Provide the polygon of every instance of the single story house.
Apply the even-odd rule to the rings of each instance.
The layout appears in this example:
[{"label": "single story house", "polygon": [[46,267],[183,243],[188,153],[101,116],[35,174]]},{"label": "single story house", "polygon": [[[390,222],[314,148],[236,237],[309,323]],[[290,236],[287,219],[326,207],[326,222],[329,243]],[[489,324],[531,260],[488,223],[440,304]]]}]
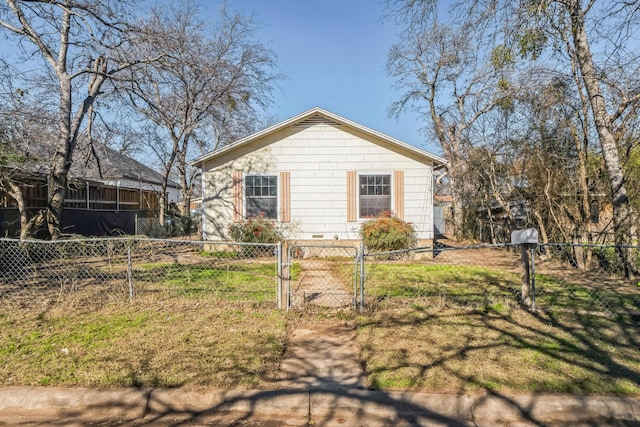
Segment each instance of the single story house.
[{"label": "single story house", "polygon": [[196,159],[191,163],[202,170],[202,231],[204,240],[228,240],[230,224],[261,214],[278,222],[284,229],[286,238],[297,242],[342,241],[359,241],[359,229],[363,222],[383,211],[390,211],[398,217],[413,224],[421,241],[431,241],[434,236],[433,207],[434,169],[445,167],[445,160],[437,156],[320,108],[316,107]]},{"label": "single story house", "polygon": [[[102,144],[94,141],[93,148],[79,144],[74,153],[72,166],[70,170],[63,215],[63,228],[65,233],[93,236],[131,234],[139,232],[136,222],[138,218],[146,218],[143,229],[147,230],[152,227],[153,219],[159,216],[159,199],[162,192],[162,175],[149,167]],[[35,144],[22,152],[31,160],[26,162],[20,174],[12,173],[14,180],[21,186],[26,208],[30,217],[47,206],[49,194],[47,177],[49,172],[49,164],[47,160],[53,156],[54,144]],[[19,234],[19,216],[16,201],[0,190],[0,234],[13,236]],[[174,204],[179,201],[180,185],[170,180],[166,192],[167,203]]]}]

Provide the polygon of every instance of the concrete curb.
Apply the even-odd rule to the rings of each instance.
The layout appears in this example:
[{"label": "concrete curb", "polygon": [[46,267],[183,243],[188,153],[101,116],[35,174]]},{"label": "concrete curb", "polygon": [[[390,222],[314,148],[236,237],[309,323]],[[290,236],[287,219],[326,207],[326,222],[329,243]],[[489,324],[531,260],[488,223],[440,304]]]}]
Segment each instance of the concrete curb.
[{"label": "concrete curb", "polygon": [[341,395],[330,391],[311,391],[310,409],[311,419],[325,423],[335,413],[345,420],[348,413],[358,417],[366,414],[396,424],[404,422],[408,425],[551,425],[632,425],[640,424],[640,399],[604,396],[542,395],[498,395],[464,396],[420,393],[363,391],[353,389]]},{"label": "concrete curb", "polygon": [[139,425],[186,421],[193,422],[213,422],[217,420],[249,420],[272,421],[274,425],[315,425],[404,425],[411,426],[458,425],[462,426],[479,425],[640,425],[640,399],[604,396],[542,395],[501,395],[463,396],[421,393],[387,392],[353,389],[297,389],[267,390],[115,389],[103,390],[72,388],[10,387],[0,389],[0,425],[39,423],[66,424],[116,422],[120,425]]}]

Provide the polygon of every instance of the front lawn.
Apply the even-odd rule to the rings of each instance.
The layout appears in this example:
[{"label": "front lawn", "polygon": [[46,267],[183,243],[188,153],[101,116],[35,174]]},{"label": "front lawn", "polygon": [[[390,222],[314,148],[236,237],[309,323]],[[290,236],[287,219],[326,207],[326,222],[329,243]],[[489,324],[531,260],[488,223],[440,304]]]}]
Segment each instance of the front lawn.
[{"label": "front lawn", "polygon": [[87,387],[151,387],[204,386],[216,388],[255,388],[275,375],[286,340],[285,312],[248,305],[236,305],[217,300],[186,300],[182,299],[132,306],[115,305],[89,311],[62,309],[53,309],[40,312],[4,312],[0,314],[0,386],[31,386],[35,385]]},{"label": "front lawn", "polygon": [[377,263],[368,267],[366,279],[370,316],[361,318],[358,339],[363,364],[366,368],[371,385],[376,388],[455,393],[471,393],[487,390],[519,392],[553,392],[640,395],[640,331],[633,311],[640,301],[638,288],[620,281],[611,281],[605,284],[600,280],[574,276],[562,277],[546,274],[537,275],[537,312],[519,308],[520,274],[496,268],[462,265]]},{"label": "front lawn", "polygon": [[373,388],[448,393],[475,393],[487,390],[501,392],[521,392],[635,395],[640,395],[640,355],[637,344],[640,340],[640,331],[636,322],[622,319],[572,315],[556,316],[543,313],[534,313],[516,308],[508,311],[448,310],[440,311],[426,310],[421,307],[405,307],[404,309],[384,310],[360,319],[358,338],[362,360]]},{"label": "front lawn", "polygon": [[[321,311],[317,312],[278,311],[270,298],[275,296],[275,266],[271,263],[224,260],[204,264],[151,263],[136,266],[133,277],[136,294],[132,302],[110,302],[105,298],[82,298],[83,305],[74,305],[72,300],[57,299],[23,308],[6,305],[0,312],[0,386],[166,387],[197,386],[216,388],[272,387],[286,346],[288,329],[295,329],[293,322],[357,321],[360,358],[372,388],[440,393],[518,392],[640,395],[640,330],[633,308],[639,306],[638,288],[581,279],[560,279],[551,274],[538,275],[538,312],[518,308],[519,274],[495,268],[470,266],[381,262],[366,268],[366,291],[369,298],[366,313]],[[332,271],[346,280],[353,280],[353,263],[336,263]],[[302,267],[298,262],[291,268],[293,277],[299,276]],[[89,292],[95,285],[87,285],[77,292]],[[93,292],[106,292],[98,286]]]},{"label": "front lawn", "polygon": [[154,289],[181,297],[198,298],[214,295],[222,300],[256,302],[275,301],[276,289],[276,266],[272,263],[250,263],[239,261],[220,260],[215,264],[190,264],[164,263],[142,264],[134,273],[137,288],[142,292],[148,292]]}]

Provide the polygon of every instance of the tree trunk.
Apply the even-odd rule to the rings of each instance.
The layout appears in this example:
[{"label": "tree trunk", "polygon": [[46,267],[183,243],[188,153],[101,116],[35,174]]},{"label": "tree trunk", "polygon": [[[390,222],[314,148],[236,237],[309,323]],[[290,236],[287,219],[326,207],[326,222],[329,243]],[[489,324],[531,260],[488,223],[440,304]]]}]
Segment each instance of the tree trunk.
[{"label": "tree trunk", "polygon": [[620,159],[611,121],[599,83],[586,32],[583,12],[579,0],[572,0],[568,5],[573,31],[573,36],[577,59],[588,96],[606,167],[612,196],[614,233],[618,253],[623,263],[626,277],[632,279],[640,276],[632,251],[628,246],[632,244],[632,211],[625,186],[624,173]]},{"label": "tree trunk", "polygon": [[435,126],[436,133],[448,163],[448,173],[452,202],[453,236],[455,240],[461,240],[464,236],[463,181],[461,178],[463,164],[461,154],[460,141],[454,125],[445,130],[445,125],[441,117],[437,116],[435,112],[435,105],[432,101],[432,119]]},{"label": "tree trunk", "polygon": [[161,192],[158,196],[159,198],[158,202],[159,210],[158,217],[159,223],[161,228],[164,229],[165,225],[166,198],[166,185],[167,184],[163,183]]},{"label": "tree trunk", "polygon": [[[545,221],[544,221],[540,212],[537,208],[533,207],[531,212],[536,219],[538,227],[541,243],[545,245],[549,243],[549,239],[547,231],[545,225]],[[547,259],[550,253],[547,249],[547,246],[539,246],[540,250],[540,259]]]},{"label": "tree trunk", "polygon": [[459,186],[461,185],[457,178],[455,173],[451,173],[455,166],[450,166],[449,180],[452,199],[452,224],[453,232],[452,232],[454,240],[461,240],[463,237],[463,227],[464,217],[462,193]]},{"label": "tree trunk", "polygon": [[[586,141],[584,147],[577,135],[574,135],[574,139],[579,159],[579,169],[581,193],[582,193],[580,210],[582,222],[580,227],[581,243],[593,244],[593,239],[590,230],[590,224],[591,210],[589,196],[587,164],[586,153],[587,155]],[[592,257],[592,248],[589,246],[585,246],[583,253],[584,268],[588,270]]]},{"label": "tree trunk", "polygon": [[30,236],[30,229],[27,210],[22,191],[22,188],[8,177],[4,177],[2,181],[2,186],[9,196],[15,200],[18,206],[20,221],[20,239],[24,240]]},{"label": "tree trunk", "polygon": [[62,226],[62,218],[67,185],[68,173],[72,163],[72,156],[75,145],[71,138],[71,117],[72,105],[71,100],[72,92],[70,79],[63,72],[59,72],[60,82],[60,114],[58,128],[59,133],[56,150],[54,154],[48,179],[48,196],[47,227],[51,238],[54,239],[58,237],[63,233]]},{"label": "tree trunk", "polygon": [[[190,217],[190,205],[193,192],[193,182],[187,178],[187,167],[186,154],[184,149],[179,151],[177,156],[178,170],[180,177],[182,203],[180,207],[180,214],[184,217]],[[187,147],[187,138],[186,135],[183,139],[183,147]]]}]

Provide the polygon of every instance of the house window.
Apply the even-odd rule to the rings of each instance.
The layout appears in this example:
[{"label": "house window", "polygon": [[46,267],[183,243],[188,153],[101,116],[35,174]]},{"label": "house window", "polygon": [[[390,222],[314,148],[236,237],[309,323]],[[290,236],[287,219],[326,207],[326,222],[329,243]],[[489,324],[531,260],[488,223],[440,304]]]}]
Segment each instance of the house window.
[{"label": "house window", "polygon": [[391,175],[360,175],[359,180],[359,194],[360,218],[372,217],[377,215],[384,211],[391,211]]},{"label": "house window", "polygon": [[268,218],[277,219],[278,208],[277,201],[277,176],[253,175],[245,176],[245,192],[246,208],[245,217],[251,217],[258,216],[262,214]]}]

